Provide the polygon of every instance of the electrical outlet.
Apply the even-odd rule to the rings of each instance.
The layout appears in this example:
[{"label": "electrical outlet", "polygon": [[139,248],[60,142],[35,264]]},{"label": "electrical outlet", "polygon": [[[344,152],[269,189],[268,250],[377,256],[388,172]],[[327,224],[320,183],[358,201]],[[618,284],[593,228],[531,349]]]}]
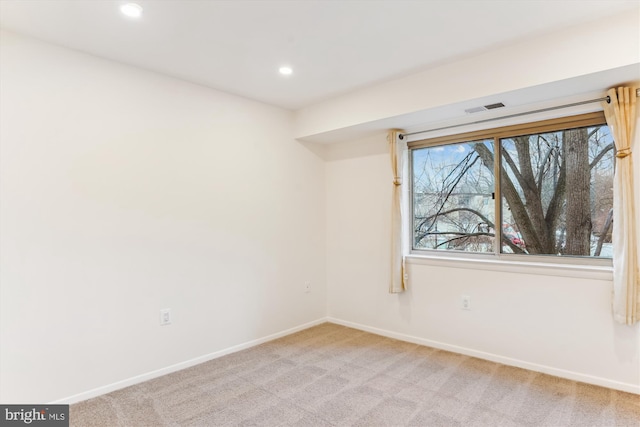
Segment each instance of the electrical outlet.
[{"label": "electrical outlet", "polygon": [[304,292],[306,293],[310,293],[311,291],[311,283],[310,281],[306,281],[304,285]]},{"label": "electrical outlet", "polygon": [[171,309],[161,309],[160,312],[160,324],[161,326],[170,325],[171,323]]},{"label": "electrical outlet", "polygon": [[470,298],[471,297],[467,295],[463,295],[462,297],[461,295],[461,309],[466,310],[471,310]]}]

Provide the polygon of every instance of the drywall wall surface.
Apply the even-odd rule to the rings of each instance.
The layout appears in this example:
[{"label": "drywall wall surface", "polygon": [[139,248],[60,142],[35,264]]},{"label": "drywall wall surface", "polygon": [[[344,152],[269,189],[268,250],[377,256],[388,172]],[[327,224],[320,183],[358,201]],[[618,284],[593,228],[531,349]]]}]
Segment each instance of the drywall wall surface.
[{"label": "drywall wall surface", "polygon": [[443,65],[401,78],[356,91],[296,111],[295,134],[297,138],[308,137],[390,118],[433,109],[508,92],[535,87],[550,91],[541,99],[553,99],[565,96],[554,95],[552,83],[633,65],[640,71],[640,23],[637,13],[627,13],[601,22],[570,27],[555,33],[497,48],[479,55]]},{"label": "drywall wall surface", "polygon": [[[51,402],[171,366],[301,325],[325,316],[325,250],[324,161],[292,138],[292,118],[290,112],[181,81],[3,32],[0,38],[0,140],[0,239],[0,341],[0,400],[4,403]],[[160,308],[172,310],[172,325],[159,326]],[[305,281],[311,282],[311,292],[304,293]]]},{"label": "drywall wall surface", "polygon": [[[565,277],[519,272],[468,268],[464,262],[443,265],[415,259],[408,259],[409,290],[401,294],[389,294],[391,197],[392,179],[388,154],[372,154],[368,147],[359,158],[350,150],[348,156],[338,155],[345,150],[338,144],[336,153],[327,164],[327,272],[329,317],[342,323],[422,343],[579,380],[640,393],[640,325],[628,326],[617,324],[611,314],[612,281],[600,278]],[[461,310],[461,295],[471,296],[471,310]],[[385,143],[381,134],[380,141],[370,143],[382,147]],[[354,147],[361,146],[359,142],[346,142]]]}]

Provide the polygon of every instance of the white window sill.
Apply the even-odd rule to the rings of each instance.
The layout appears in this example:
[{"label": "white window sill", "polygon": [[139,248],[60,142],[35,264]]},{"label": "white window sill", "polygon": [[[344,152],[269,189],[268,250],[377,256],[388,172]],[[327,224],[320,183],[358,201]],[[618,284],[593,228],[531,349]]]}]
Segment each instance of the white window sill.
[{"label": "white window sill", "polygon": [[542,262],[506,260],[494,256],[480,257],[464,257],[453,254],[419,254],[413,253],[405,257],[408,264],[470,269],[479,270],[487,270],[504,272],[580,278],[595,280],[613,280],[613,270],[611,266],[603,265],[596,265]]}]

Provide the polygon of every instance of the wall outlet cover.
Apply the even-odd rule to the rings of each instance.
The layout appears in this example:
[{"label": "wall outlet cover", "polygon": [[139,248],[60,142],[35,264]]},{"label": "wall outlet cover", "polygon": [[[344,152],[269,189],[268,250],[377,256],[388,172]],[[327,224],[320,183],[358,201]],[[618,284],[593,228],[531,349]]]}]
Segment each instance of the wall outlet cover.
[{"label": "wall outlet cover", "polygon": [[171,323],[171,309],[161,309],[160,312],[160,324],[161,326],[170,325]]}]

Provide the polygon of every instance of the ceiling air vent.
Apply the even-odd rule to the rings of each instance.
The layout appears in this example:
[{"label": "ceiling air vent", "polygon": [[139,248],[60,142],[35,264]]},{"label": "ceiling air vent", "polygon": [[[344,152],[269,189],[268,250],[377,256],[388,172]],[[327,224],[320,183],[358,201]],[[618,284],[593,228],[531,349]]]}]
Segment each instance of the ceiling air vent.
[{"label": "ceiling air vent", "polygon": [[499,102],[500,103],[496,103],[483,106],[488,110],[496,109],[498,108],[502,108],[506,106],[503,103]]},{"label": "ceiling air vent", "polygon": [[496,103],[483,106],[466,109],[464,111],[469,114],[500,108],[502,108],[505,106],[504,104],[500,102],[501,103]]}]

